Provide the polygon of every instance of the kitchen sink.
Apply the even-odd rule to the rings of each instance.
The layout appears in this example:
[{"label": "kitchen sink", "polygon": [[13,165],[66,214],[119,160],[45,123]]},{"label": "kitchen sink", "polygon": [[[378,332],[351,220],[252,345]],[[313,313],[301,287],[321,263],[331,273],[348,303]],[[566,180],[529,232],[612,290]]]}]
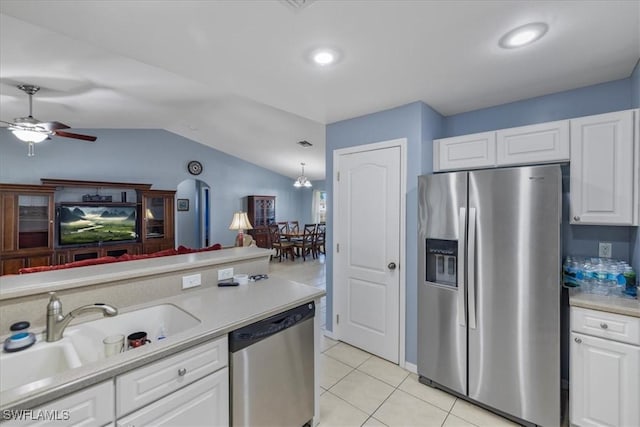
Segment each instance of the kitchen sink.
[{"label": "kitchen sink", "polygon": [[47,342],[42,339],[28,349],[12,353],[0,352],[0,392],[37,381],[46,379],[84,364],[105,359],[103,338],[113,335],[124,335],[125,339],[131,333],[142,331],[147,332],[148,338],[151,342],[180,333],[200,324],[200,320],[172,304],[163,304],[136,310],[67,327],[61,340],[53,342]]},{"label": "kitchen sink", "polygon": [[0,392],[43,379],[48,378],[73,368],[81,366],[81,361],[70,339],[63,339],[56,342],[50,343],[43,341],[39,341],[29,349],[11,353],[4,352],[0,354],[0,364],[1,368],[0,381]]},{"label": "kitchen sink", "polygon": [[70,339],[77,351],[82,363],[94,362],[105,358],[104,351],[103,339],[112,335],[125,335],[125,342],[128,334],[142,331],[146,332],[150,341],[155,342],[163,337],[169,337],[187,330],[200,324],[200,320],[176,306],[171,304],[162,304],[146,308],[119,314],[113,317],[107,317],[68,327],[64,333],[64,337]]}]

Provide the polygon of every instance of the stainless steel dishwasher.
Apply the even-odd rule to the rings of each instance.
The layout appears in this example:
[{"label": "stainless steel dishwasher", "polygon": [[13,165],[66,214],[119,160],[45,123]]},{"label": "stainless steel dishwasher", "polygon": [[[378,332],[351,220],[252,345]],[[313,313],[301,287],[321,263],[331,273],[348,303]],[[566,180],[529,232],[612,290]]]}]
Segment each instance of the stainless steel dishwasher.
[{"label": "stainless steel dishwasher", "polygon": [[229,339],[231,378],[231,426],[239,426],[300,427],[311,423],[314,413],[314,336],[313,327],[315,311],[315,304],[311,302],[231,332]]}]

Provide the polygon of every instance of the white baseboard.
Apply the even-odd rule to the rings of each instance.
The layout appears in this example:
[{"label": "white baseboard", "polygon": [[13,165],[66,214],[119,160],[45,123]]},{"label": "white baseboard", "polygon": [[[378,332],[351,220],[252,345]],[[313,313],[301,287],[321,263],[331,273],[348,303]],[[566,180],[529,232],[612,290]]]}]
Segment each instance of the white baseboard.
[{"label": "white baseboard", "polygon": [[326,329],[323,329],[322,331],[323,335],[329,338],[334,340],[338,340],[338,338],[334,335],[333,331],[330,331]]},{"label": "white baseboard", "polygon": [[410,372],[418,374],[417,373],[417,365],[409,362],[405,360],[405,364],[404,369],[408,370]]}]

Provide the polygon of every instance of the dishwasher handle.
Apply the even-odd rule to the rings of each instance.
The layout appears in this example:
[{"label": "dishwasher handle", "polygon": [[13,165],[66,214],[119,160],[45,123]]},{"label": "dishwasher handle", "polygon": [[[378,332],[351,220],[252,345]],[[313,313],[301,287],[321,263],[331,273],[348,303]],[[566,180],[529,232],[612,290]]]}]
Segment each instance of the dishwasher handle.
[{"label": "dishwasher handle", "polygon": [[315,304],[313,301],[295,308],[262,320],[233,331],[229,335],[229,351],[232,353],[239,351],[249,346],[265,339],[284,330],[292,327],[315,316]]}]

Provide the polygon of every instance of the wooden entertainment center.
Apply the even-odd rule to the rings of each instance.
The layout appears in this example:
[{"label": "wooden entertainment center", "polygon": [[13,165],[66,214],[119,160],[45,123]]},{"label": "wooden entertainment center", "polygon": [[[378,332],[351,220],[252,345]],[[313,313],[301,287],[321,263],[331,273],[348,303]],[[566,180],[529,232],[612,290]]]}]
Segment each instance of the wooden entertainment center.
[{"label": "wooden entertainment center", "polygon": [[[20,268],[62,264],[69,262],[108,256],[147,254],[174,247],[174,209],[175,191],[165,190],[152,190],[150,184],[68,180],[41,178],[42,185],[0,184],[0,275],[17,274]],[[104,206],[135,206],[137,211],[136,217],[138,234],[133,240],[124,242],[99,242],[95,244],[67,245],[63,246],[59,244],[57,212],[59,203],[72,203],[81,207],[92,203],[75,200],[56,200],[56,194],[68,189],[81,190],[86,188],[93,189],[97,193],[101,191],[119,191],[122,199],[118,202],[110,202],[111,197],[100,198],[98,194],[94,197],[98,198]],[[135,200],[124,204],[127,192],[135,192]]]}]

